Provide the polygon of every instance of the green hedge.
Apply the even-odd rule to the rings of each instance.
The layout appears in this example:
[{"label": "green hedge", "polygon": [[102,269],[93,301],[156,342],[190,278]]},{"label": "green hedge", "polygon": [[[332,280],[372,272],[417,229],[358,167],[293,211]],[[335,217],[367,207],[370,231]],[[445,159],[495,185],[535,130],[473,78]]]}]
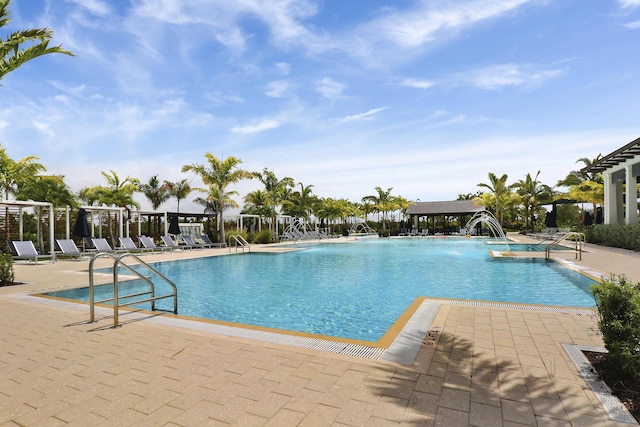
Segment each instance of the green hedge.
[{"label": "green hedge", "polygon": [[585,231],[587,242],[607,246],[640,251],[640,224],[631,224],[627,225],[621,224],[600,224],[588,227]]},{"label": "green hedge", "polygon": [[609,353],[607,357],[607,365],[622,378],[626,378],[631,381],[639,380],[640,370],[640,282],[632,283],[624,276],[613,275],[607,280],[603,280],[601,284],[595,285],[592,288],[599,316],[598,325],[602,333],[605,346]]}]

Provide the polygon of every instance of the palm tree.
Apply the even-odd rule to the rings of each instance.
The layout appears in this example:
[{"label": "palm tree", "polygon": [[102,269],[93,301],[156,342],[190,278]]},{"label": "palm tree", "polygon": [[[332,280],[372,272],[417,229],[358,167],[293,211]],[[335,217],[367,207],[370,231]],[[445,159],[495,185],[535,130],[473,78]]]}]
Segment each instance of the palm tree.
[{"label": "palm tree", "polygon": [[299,191],[295,191],[290,194],[289,198],[283,201],[283,212],[287,215],[303,218],[307,221],[309,221],[314,205],[319,200],[316,196],[312,194],[312,189],[313,185],[304,186],[301,182],[297,184],[301,187]]},{"label": "palm tree", "polygon": [[171,182],[166,180],[164,182],[163,188],[168,192],[169,196],[177,198],[177,211],[179,214],[180,208],[180,201],[186,198],[193,190],[188,180],[187,179],[183,179],[175,182]]},{"label": "palm tree", "polygon": [[[4,196],[4,200],[8,200],[10,195],[15,193],[22,187],[26,185],[37,177],[39,173],[47,170],[43,165],[37,162],[38,156],[28,156],[16,161],[9,157],[5,148],[0,146],[0,199]],[[5,241],[9,239],[10,231],[9,208],[5,207]]]},{"label": "palm tree", "polygon": [[157,211],[161,204],[165,202],[170,198],[170,194],[167,188],[161,184],[159,178],[158,180],[158,175],[153,175],[155,176],[150,177],[148,182],[144,184],[139,184],[139,189],[150,202],[151,202],[152,210]]},{"label": "palm tree", "polygon": [[374,209],[378,212],[382,212],[383,216],[382,223],[382,231],[385,232],[386,212],[393,210],[394,205],[395,201],[395,197],[390,195],[393,187],[388,188],[385,192],[380,186],[374,187],[378,195],[372,195],[366,196],[362,198],[362,202],[372,202],[374,205]]},{"label": "palm tree", "polygon": [[[0,80],[7,74],[16,69],[28,61],[40,56],[53,53],[60,53],[72,56],[75,55],[69,51],[65,50],[60,46],[49,47],[48,44],[53,35],[53,31],[45,28],[39,28],[35,29],[21,30],[9,34],[6,40],[0,39]],[[0,0],[0,29],[11,21],[9,14],[9,6],[10,0]],[[23,48],[24,44],[29,44],[29,47]]]},{"label": "palm tree", "polygon": [[525,225],[525,229],[529,230],[529,222],[530,212],[538,205],[542,203],[550,202],[553,197],[553,190],[548,185],[542,184],[538,181],[540,170],[539,170],[534,178],[531,177],[530,173],[527,174],[524,180],[520,180],[513,184],[512,187],[517,189],[516,191],[521,198],[521,203],[524,207]]},{"label": "palm tree", "polygon": [[[162,184],[158,178],[158,174],[150,177],[147,183],[139,185],[139,189],[151,203],[152,209],[153,211],[157,211],[162,203],[166,202],[170,196],[168,189]],[[155,225],[155,235],[160,233],[160,216],[153,216],[156,218]],[[154,234],[151,230],[152,226],[149,223],[149,234]]]},{"label": "palm tree", "polygon": [[208,198],[217,203],[219,208],[218,215],[218,235],[221,242],[225,242],[223,210],[225,206],[229,204],[229,197],[232,193],[226,191],[228,186],[238,182],[243,179],[252,179],[255,175],[238,167],[243,161],[233,156],[220,160],[211,153],[206,153],[204,157],[208,160],[208,165],[194,163],[182,166],[182,172],[192,171],[202,179],[203,183],[210,188],[204,191],[208,193]]},{"label": "palm tree", "polygon": [[[578,185],[585,181],[591,181],[602,184],[603,182],[603,177],[601,173],[595,172],[589,173],[585,173],[578,171],[572,171],[562,180],[558,181],[557,186],[565,187],[569,187]],[[581,162],[587,167],[597,162],[602,158],[602,154],[598,154],[594,159],[582,158],[579,159],[575,162],[577,163]]]},{"label": "palm tree", "polygon": [[243,213],[250,215],[258,215],[261,223],[262,223],[263,218],[270,216],[269,199],[266,191],[260,190],[259,189],[254,191],[247,193],[244,198],[245,204],[243,208]]},{"label": "palm tree", "polygon": [[[490,192],[486,198],[484,195],[480,196],[484,202],[491,201],[494,206],[495,214],[502,225],[504,217],[504,211],[508,204],[510,197],[510,190],[506,183],[508,178],[508,174],[504,174],[499,178],[493,173],[489,171],[488,175],[490,183],[479,183],[477,186],[487,188]],[[488,206],[490,204],[484,203]]]},{"label": "palm tree", "polygon": [[256,173],[255,176],[265,187],[268,202],[269,214],[271,218],[271,228],[274,233],[276,232],[275,228],[276,222],[277,209],[287,197],[287,196],[294,185],[294,178],[286,177],[279,180],[276,176],[274,172],[264,168],[261,173]]},{"label": "palm tree", "polygon": [[[103,171],[101,173],[107,182],[107,186],[96,186],[82,189],[79,196],[90,205],[95,203],[124,208],[128,213],[131,206],[139,208],[139,204],[133,199],[133,194],[139,190],[139,180],[128,176],[122,181],[115,171],[111,170],[109,174]],[[109,213],[107,215],[108,220],[110,237],[114,241],[114,231],[112,227],[111,217]]]}]

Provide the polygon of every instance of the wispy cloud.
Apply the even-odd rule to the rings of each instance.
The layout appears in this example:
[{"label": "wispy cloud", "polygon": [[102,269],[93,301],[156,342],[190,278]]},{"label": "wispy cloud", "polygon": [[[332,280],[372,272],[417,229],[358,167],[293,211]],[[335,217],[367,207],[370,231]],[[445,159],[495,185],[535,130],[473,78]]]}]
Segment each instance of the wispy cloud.
[{"label": "wispy cloud", "polygon": [[428,89],[434,86],[436,83],[432,81],[426,80],[410,79],[406,79],[401,82],[401,85],[411,87],[422,89]]},{"label": "wispy cloud", "polygon": [[382,107],[380,108],[371,109],[365,112],[346,116],[335,120],[335,121],[344,122],[365,121],[369,120],[373,120],[373,116],[380,112],[385,110],[390,107]]},{"label": "wispy cloud", "polygon": [[461,83],[467,84],[482,89],[489,90],[493,90],[508,86],[526,86],[537,85],[547,80],[555,78],[562,74],[563,71],[559,69],[553,69],[547,70],[528,64],[513,64],[500,64],[472,71],[468,73],[458,74],[454,79]]},{"label": "wispy cloud", "polygon": [[273,81],[268,83],[266,92],[265,93],[267,96],[275,98],[280,98],[284,97],[286,92],[289,87],[288,82],[281,80]]},{"label": "wispy cloud", "polygon": [[640,0],[618,0],[618,4],[623,8],[629,8],[640,7]]},{"label": "wispy cloud", "polygon": [[78,5],[87,10],[91,13],[98,16],[106,16],[111,14],[111,9],[107,2],[99,0],[66,0]]},{"label": "wispy cloud", "polygon": [[240,126],[235,126],[229,129],[231,132],[247,134],[261,132],[267,130],[276,128],[280,126],[278,122],[272,119],[265,119],[256,123]]},{"label": "wispy cloud", "polygon": [[325,77],[316,85],[316,90],[325,97],[331,99],[335,99],[341,97],[343,92],[345,88],[345,85],[341,83],[336,81],[329,77]]},{"label": "wispy cloud", "polygon": [[635,21],[624,24],[623,26],[630,29],[636,29],[640,28],[640,20],[636,21]]}]

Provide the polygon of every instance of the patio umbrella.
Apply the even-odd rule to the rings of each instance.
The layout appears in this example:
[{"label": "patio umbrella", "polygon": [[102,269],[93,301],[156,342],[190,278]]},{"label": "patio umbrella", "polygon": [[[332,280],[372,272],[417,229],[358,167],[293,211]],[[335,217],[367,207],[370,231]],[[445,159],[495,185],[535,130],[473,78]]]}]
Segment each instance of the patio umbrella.
[{"label": "patio umbrella", "polygon": [[85,209],[81,208],[78,213],[78,215],[74,227],[73,231],[73,235],[81,238],[90,237],[90,233],[89,228],[87,221],[86,213]]},{"label": "patio umbrella", "polygon": [[177,215],[172,215],[170,218],[170,222],[168,232],[170,234],[177,235],[181,233],[179,226],[179,220]]}]

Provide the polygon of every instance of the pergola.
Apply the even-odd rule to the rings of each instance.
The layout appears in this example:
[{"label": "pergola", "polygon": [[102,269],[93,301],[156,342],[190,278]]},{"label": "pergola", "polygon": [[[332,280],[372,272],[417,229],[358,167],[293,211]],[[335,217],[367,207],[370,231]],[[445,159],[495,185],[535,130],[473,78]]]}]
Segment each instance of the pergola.
[{"label": "pergola", "polygon": [[[23,240],[23,210],[26,208],[44,208],[48,209],[49,215],[49,237],[48,235],[49,252],[52,256],[53,261],[55,262],[54,241],[54,208],[52,203],[32,201],[0,201],[0,207],[11,208],[18,207],[19,235],[19,240]],[[8,226],[9,219],[5,217],[5,227]],[[41,236],[38,236],[39,241]]]},{"label": "pergola", "polygon": [[634,224],[638,222],[638,195],[637,186],[640,175],[640,137],[581,170],[582,173],[597,172],[603,174],[604,182],[604,224]]},{"label": "pergola", "polygon": [[435,217],[444,217],[443,233],[446,233],[447,217],[456,217],[460,219],[461,225],[465,216],[471,217],[476,213],[485,209],[483,204],[473,200],[458,200],[456,201],[422,202],[417,202],[410,205],[406,212],[410,219],[410,223],[413,228],[417,228],[421,218],[426,217],[428,225],[430,217],[432,221],[431,230],[435,231]]}]

